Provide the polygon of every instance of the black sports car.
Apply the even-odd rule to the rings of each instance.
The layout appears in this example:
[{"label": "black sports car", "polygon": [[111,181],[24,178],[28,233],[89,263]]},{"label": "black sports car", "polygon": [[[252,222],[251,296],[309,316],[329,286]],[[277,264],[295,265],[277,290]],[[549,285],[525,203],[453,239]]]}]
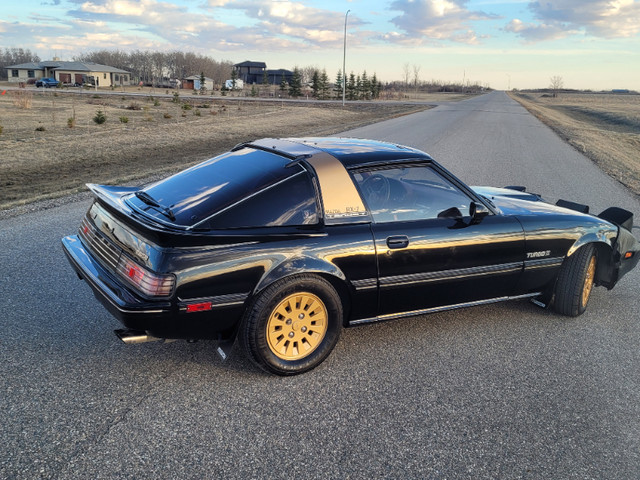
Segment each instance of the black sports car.
[{"label": "black sports car", "polygon": [[640,246],[632,234],[633,214],[613,206],[597,216],[589,215],[587,206],[561,201],[554,206],[521,188],[468,187],[421,150],[376,141],[336,138],[301,139],[265,139],[246,144],[144,188],[88,185],[96,197],[76,235],[63,238],[63,247],[76,273],[88,282],[98,299],[126,328],[115,332],[128,344],[161,339],[216,339],[223,359],[237,336],[251,359],[265,370],[284,375],[300,373],[319,365],[336,345],[342,327],[511,299],[531,298],[540,306],[552,305],[558,313],[574,316],[584,313],[593,285],[611,287],[638,262]]}]

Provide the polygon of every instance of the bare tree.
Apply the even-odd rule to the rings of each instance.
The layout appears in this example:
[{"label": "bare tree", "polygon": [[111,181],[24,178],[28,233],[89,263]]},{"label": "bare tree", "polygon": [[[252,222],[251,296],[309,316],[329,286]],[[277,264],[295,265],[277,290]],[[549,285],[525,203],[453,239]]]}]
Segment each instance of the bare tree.
[{"label": "bare tree", "polygon": [[558,92],[564,87],[563,80],[564,79],[560,76],[557,75],[550,78],[550,88],[553,92],[553,96],[554,98],[558,96]]},{"label": "bare tree", "polygon": [[413,67],[413,80],[415,92],[416,96],[417,96],[418,87],[419,79],[419,75],[421,67],[418,65],[414,64]]},{"label": "bare tree", "polygon": [[403,74],[405,90],[408,88],[409,81],[410,77],[410,65],[408,62],[403,65]]}]

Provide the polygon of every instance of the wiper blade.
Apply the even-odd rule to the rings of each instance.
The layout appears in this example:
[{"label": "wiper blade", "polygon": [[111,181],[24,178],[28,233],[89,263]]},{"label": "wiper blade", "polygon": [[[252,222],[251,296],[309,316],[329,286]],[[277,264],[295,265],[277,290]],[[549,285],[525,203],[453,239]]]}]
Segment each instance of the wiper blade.
[{"label": "wiper blade", "polygon": [[144,203],[155,208],[161,213],[168,217],[172,221],[176,220],[175,216],[169,207],[163,206],[156,201],[151,195],[144,191],[140,190],[140,191],[135,192],[135,196],[140,199]]},{"label": "wiper blade", "polygon": [[139,191],[135,192],[135,196],[145,203],[146,204],[155,207],[161,207],[161,205],[150,195],[146,192],[141,190],[142,191]]}]

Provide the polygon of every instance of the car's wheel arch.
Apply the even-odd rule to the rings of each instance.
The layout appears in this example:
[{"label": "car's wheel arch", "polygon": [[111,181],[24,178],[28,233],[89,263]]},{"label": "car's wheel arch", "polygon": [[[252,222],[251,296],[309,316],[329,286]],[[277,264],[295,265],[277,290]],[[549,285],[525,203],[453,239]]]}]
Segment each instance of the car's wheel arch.
[{"label": "car's wheel arch", "polygon": [[597,253],[598,259],[595,281],[597,285],[606,284],[612,272],[613,265],[614,261],[613,256],[614,249],[611,240],[603,234],[599,233],[588,233],[576,241],[567,252],[566,259],[575,254],[579,249],[592,243]]},{"label": "car's wheel arch", "polygon": [[263,291],[276,282],[288,278],[294,278],[299,275],[315,275],[329,282],[340,298],[343,310],[343,326],[346,325],[351,304],[351,296],[346,277],[344,273],[334,264],[318,259],[310,257],[298,257],[281,263],[266,272],[258,282],[248,298],[248,303],[253,298],[257,298]]}]

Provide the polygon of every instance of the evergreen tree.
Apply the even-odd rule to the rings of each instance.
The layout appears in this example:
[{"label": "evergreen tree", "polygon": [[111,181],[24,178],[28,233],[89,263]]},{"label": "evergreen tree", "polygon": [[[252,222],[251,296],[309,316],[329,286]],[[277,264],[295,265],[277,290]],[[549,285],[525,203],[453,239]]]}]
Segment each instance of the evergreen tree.
[{"label": "evergreen tree", "polygon": [[362,94],[361,98],[365,100],[370,100],[372,97],[371,86],[371,82],[369,79],[365,70],[362,75]]},{"label": "evergreen tree", "polygon": [[312,95],[315,99],[319,97],[320,85],[320,76],[318,70],[314,70],[314,72],[312,78],[312,83],[311,87],[312,91]]},{"label": "evergreen tree", "polygon": [[360,100],[363,98],[362,83],[361,77],[359,74],[356,76],[355,89],[355,98],[356,100]]},{"label": "evergreen tree", "polygon": [[269,85],[269,80],[266,68],[263,73],[262,80],[262,84],[264,87],[268,87]]},{"label": "evergreen tree", "polygon": [[206,92],[206,79],[204,73],[205,72],[201,72],[199,81],[200,83],[200,94],[204,95]]},{"label": "evergreen tree", "polygon": [[294,98],[301,96],[302,92],[302,84],[301,73],[297,65],[294,69],[291,83],[289,87],[289,95]]},{"label": "evergreen tree", "polygon": [[371,80],[371,87],[372,99],[378,99],[380,94],[380,85],[377,79],[377,78],[375,71]]},{"label": "evergreen tree", "polygon": [[353,72],[351,72],[349,78],[348,82],[346,84],[346,95],[349,100],[355,100],[356,98],[357,93],[356,86],[356,78]]},{"label": "evergreen tree", "polygon": [[289,86],[283,74],[282,79],[279,88],[281,95],[284,95],[287,90]]},{"label": "evergreen tree", "polygon": [[238,73],[236,69],[234,67],[231,71],[231,75],[232,85],[231,89],[234,90],[236,89],[236,86],[238,78]]},{"label": "evergreen tree", "polygon": [[320,99],[324,100],[328,99],[330,94],[329,91],[330,91],[329,80],[326,70],[323,69],[322,73],[321,73],[319,82],[320,88]]},{"label": "evergreen tree", "polygon": [[333,89],[334,93],[334,96],[338,99],[342,98],[343,90],[343,77],[342,72],[340,69],[337,73],[336,78]]}]

